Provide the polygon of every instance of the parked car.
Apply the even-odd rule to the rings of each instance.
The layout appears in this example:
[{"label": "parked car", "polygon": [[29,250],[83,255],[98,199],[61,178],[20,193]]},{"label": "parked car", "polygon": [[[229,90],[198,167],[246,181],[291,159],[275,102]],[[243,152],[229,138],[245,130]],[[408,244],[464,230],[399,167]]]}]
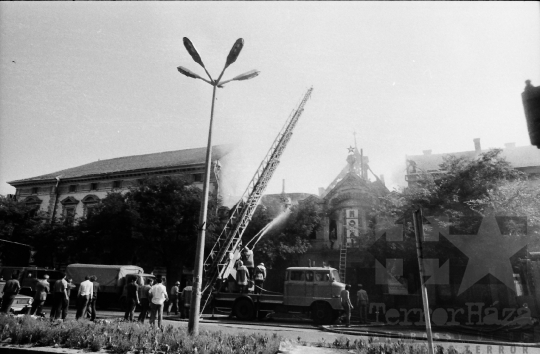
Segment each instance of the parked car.
[{"label": "parked car", "polygon": [[[33,301],[33,297],[20,294],[17,294],[10,310],[11,313],[18,314],[29,314],[30,312]],[[5,280],[0,280],[0,293],[2,293],[6,282]],[[0,297],[0,306],[2,301],[2,297]]]}]

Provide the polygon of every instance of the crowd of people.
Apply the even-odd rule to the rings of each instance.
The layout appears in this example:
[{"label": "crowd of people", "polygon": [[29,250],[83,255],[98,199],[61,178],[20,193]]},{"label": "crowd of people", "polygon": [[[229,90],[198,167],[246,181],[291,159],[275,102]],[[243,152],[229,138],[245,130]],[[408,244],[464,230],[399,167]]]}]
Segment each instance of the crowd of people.
[{"label": "crowd of people", "polygon": [[[191,281],[187,282],[186,287],[180,292],[179,287],[181,283],[177,281],[171,289],[171,293],[169,298],[161,275],[157,275],[155,279],[147,278],[145,284],[140,286],[136,283],[136,277],[130,277],[125,287],[126,297],[126,308],[124,319],[130,321],[134,321],[134,313],[137,305],[141,305],[141,311],[137,319],[140,323],[144,323],[146,318],[150,316],[149,323],[154,326],[157,318],[158,327],[162,327],[163,311],[167,302],[167,316],[174,308],[175,314],[180,314],[185,318],[189,318],[192,290]],[[71,291],[77,286],[62,273],[62,278],[55,281],[51,288],[49,281],[49,275],[44,274],[42,279],[37,280],[30,315],[45,317],[47,315],[42,311],[48,294],[52,294],[52,303],[50,315],[51,320],[65,320],[68,314]],[[92,321],[96,320],[96,305],[100,286],[95,275],[86,276],[84,281],[79,285],[77,296],[76,311],[75,319],[86,318]],[[0,312],[9,313],[16,296],[21,291],[21,286],[16,273],[6,283],[3,290],[2,304]]]},{"label": "crowd of people", "polygon": [[[140,286],[135,282],[135,278],[130,278],[129,282],[126,286],[126,309],[124,319],[130,321],[134,321],[134,313],[137,305],[141,305],[141,311],[137,320],[143,324],[150,313],[149,323],[153,326],[157,318],[158,327],[162,328],[163,313],[166,305],[166,312],[168,316],[174,308],[176,316],[181,310],[183,318],[188,318],[191,301],[191,295],[192,291],[191,282],[188,281],[186,287],[180,292],[179,290],[180,282],[177,281],[171,289],[170,294],[168,294],[161,275],[157,275],[155,279],[149,278],[146,279],[146,284]],[[180,302],[183,306],[180,310]]]}]

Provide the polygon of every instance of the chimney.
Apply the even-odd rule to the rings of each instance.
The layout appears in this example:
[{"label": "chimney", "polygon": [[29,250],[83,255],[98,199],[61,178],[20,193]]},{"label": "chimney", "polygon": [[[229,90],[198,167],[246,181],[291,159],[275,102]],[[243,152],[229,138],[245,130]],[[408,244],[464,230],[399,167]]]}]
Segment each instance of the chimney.
[{"label": "chimney", "polygon": [[475,150],[477,153],[481,152],[480,138],[477,138],[473,139],[473,140],[475,148]]},{"label": "chimney", "polygon": [[385,181],[384,176],[382,173],[380,176],[380,179],[383,185],[385,185]]},{"label": "chimney", "polygon": [[431,155],[432,151],[433,150],[423,150],[423,154],[426,155]]},{"label": "chimney", "polygon": [[516,146],[516,144],[514,143],[505,143],[505,148],[508,149],[515,148]]},{"label": "chimney", "polygon": [[285,179],[283,179],[282,182],[282,194],[285,194]]}]

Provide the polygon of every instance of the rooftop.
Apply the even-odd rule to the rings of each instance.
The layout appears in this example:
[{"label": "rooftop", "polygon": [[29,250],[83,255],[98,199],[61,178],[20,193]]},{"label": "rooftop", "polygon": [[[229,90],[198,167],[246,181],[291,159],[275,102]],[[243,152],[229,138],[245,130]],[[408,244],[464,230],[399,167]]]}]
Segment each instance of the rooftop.
[{"label": "rooftop", "polygon": [[[38,181],[53,180],[58,176],[64,179],[96,176],[110,174],[149,170],[161,168],[204,164],[206,156],[206,147],[147,154],[122,157],[97,161],[75,167],[38,176],[29,178],[7,182],[12,185]],[[230,145],[218,145],[213,147],[212,154],[212,160],[217,160],[228,154],[232,149]]]},{"label": "rooftop", "polygon": [[[505,158],[510,163],[512,167],[519,169],[519,168],[534,167],[540,166],[540,149],[538,149],[534,146],[521,146],[517,147],[512,144],[508,144],[505,148],[502,149],[500,156]],[[479,149],[477,150],[437,154],[431,154],[431,150],[426,150],[423,155],[407,155],[406,160],[415,162],[417,169],[428,172],[431,172],[441,170],[439,165],[443,163],[443,157],[452,155],[459,157],[473,158],[483,152],[487,152],[489,149]]]}]

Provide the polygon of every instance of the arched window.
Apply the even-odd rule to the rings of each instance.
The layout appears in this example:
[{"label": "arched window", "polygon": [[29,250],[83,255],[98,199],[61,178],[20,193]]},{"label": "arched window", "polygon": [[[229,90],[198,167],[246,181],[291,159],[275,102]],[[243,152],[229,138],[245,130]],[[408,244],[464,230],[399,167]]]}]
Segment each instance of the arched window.
[{"label": "arched window", "polygon": [[80,201],[75,198],[71,196],[70,196],[61,201],[61,203],[63,207],[63,213],[62,213],[65,219],[66,224],[72,224],[76,215],[76,207],[79,202]]},{"label": "arched window", "polygon": [[87,195],[82,199],[84,216],[89,217],[92,215],[95,209],[98,205],[100,201],[100,198],[95,195]]},{"label": "arched window", "polygon": [[36,196],[33,195],[28,197],[24,200],[25,205],[30,208],[29,215],[32,217],[34,217],[39,209],[42,202],[42,200]]}]

